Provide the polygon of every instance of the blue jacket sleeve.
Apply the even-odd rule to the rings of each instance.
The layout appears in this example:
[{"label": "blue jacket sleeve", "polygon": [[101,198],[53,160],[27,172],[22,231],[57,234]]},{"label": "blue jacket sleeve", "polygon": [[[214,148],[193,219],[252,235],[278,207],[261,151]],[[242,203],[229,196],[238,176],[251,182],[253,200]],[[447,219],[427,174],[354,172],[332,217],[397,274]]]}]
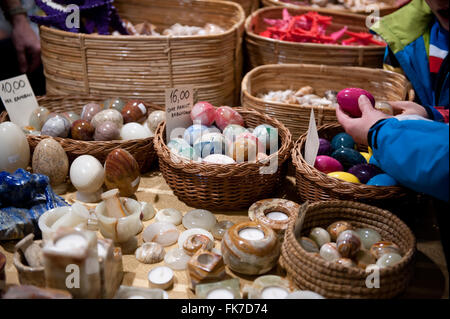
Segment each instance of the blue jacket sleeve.
[{"label": "blue jacket sleeve", "polygon": [[371,127],[368,136],[369,145],[373,148],[373,155],[383,170],[404,186],[418,192],[424,193],[444,201],[449,201],[449,128],[447,124],[422,119],[410,119],[410,117],[388,118],[378,122]]}]

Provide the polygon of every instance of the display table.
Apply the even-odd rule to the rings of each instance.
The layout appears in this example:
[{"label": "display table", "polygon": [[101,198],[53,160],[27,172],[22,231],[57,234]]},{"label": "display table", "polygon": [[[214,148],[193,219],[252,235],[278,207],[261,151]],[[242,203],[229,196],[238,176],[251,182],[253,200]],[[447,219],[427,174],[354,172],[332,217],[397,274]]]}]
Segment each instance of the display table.
[{"label": "display table", "polygon": [[[399,298],[449,298],[449,276],[444,254],[435,220],[434,212],[430,210],[416,217],[413,225],[409,224],[417,239],[417,246],[418,250],[414,277],[406,292]],[[165,208],[175,208],[184,214],[193,208],[178,200],[165,182],[160,172],[155,170],[143,176],[136,196],[139,201],[151,202],[157,210]],[[143,264],[137,261],[134,255],[123,255],[124,277],[122,285],[141,287],[148,287],[147,273],[153,268],[164,263],[152,264]],[[189,287],[189,279],[186,271],[175,271],[175,279],[173,287],[168,292],[170,298],[195,298],[194,292]],[[7,256],[6,275],[6,285],[18,284],[17,272],[13,264],[13,253],[15,241],[0,242],[0,251]],[[228,220],[238,223],[248,220],[247,210],[240,211],[214,212],[218,221]],[[293,186],[294,178],[288,177],[284,185],[274,197],[286,198],[298,202],[298,197]],[[241,292],[245,285],[249,284],[259,276],[245,276],[234,273],[227,268],[227,278],[240,278]],[[270,274],[285,275],[279,266],[271,270]],[[74,193],[67,193],[64,197],[68,202],[73,203]],[[144,223],[144,227],[154,222],[154,218]],[[141,232],[138,236],[139,246],[143,241]],[[220,249],[220,243],[216,239],[214,247]],[[180,231],[186,230],[180,224],[178,227]],[[178,244],[165,248],[166,252]]]}]

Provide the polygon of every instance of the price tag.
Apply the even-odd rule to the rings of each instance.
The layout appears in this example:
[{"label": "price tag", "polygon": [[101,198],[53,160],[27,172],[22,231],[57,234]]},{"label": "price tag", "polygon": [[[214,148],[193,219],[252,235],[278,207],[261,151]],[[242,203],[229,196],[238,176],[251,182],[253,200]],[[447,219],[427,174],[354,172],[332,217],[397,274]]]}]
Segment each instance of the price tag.
[{"label": "price tag", "polygon": [[166,111],[166,135],[167,141],[177,137],[183,136],[184,130],[192,124],[190,113],[193,106],[194,98],[194,91],[193,86],[188,86],[186,87],[177,87],[169,89],[166,89],[165,101]]},{"label": "price tag", "polygon": [[39,106],[31,86],[26,75],[25,74],[16,77],[1,81],[0,82],[0,96],[4,105],[5,105],[9,117],[11,121],[21,127],[29,125],[29,119],[31,112]]},{"label": "price tag", "polygon": [[309,126],[306,140],[305,145],[305,151],[304,156],[306,161],[309,165],[314,166],[315,161],[319,148],[320,143],[316,125],[314,113],[313,109],[311,109],[311,112]]}]

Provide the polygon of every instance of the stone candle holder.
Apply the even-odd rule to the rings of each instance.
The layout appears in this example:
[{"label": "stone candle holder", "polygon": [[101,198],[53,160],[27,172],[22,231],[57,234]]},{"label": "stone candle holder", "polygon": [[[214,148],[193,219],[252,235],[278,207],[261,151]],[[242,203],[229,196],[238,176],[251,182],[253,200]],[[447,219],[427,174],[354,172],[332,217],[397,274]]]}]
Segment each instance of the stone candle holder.
[{"label": "stone candle holder", "polygon": [[[225,264],[232,270],[239,273],[250,275],[256,275],[265,273],[269,271],[276,265],[280,252],[280,242],[273,230],[261,224],[250,221],[236,224],[229,229],[225,234],[222,240],[221,249]],[[239,234],[243,231],[253,231],[262,235],[251,239],[245,239]]]},{"label": "stone candle holder", "polygon": [[187,266],[189,278],[191,283],[191,288],[194,290],[197,284],[218,281],[224,279],[225,275],[225,267],[222,256],[209,251],[205,249],[201,249],[195,253],[189,261]]},{"label": "stone candle holder", "polygon": [[31,285],[41,287],[45,287],[45,276],[42,255],[42,249],[43,243],[41,240],[33,241],[34,237],[34,234],[29,234],[15,245],[15,250],[13,260],[14,265],[17,270],[20,284],[23,285]]},{"label": "stone candle holder", "polygon": [[[272,275],[266,275],[258,278],[250,285],[244,287],[243,291],[248,294],[248,299],[283,299],[287,297],[293,290],[293,286],[289,281],[278,276]],[[271,291],[268,290],[275,290]]]},{"label": "stone candle holder", "polygon": [[195,292],[197,299],[225,299],[227,296],[230,299],[241,299],[242,297],[240,291],[240,284],[239,279],[235,278],[231,279],[218,282],[202,284],[198,284],[195,289]]}]

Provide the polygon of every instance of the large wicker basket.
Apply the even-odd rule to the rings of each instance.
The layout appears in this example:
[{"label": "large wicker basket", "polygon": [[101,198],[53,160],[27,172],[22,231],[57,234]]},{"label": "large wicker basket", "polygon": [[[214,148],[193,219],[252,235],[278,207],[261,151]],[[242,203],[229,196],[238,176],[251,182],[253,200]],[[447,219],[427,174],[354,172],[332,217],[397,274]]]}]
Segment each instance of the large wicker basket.
[{"label": "large wicker basket", "polygon": [[245,15],[242,7],[233,2],[198,0],[116,0],[114,4],[123,18],[135,23],[146,21],[153,23],[160,31],[176,23],[203,26],[207,23],[214,23],[226,29],[225,33],[217,35],[180,37],[132,36],[118,36],[70,33],[46,27],[40,27],[42,54],[48,95],[73,94],[80,94],[106,96],[140,97],[160,105],[165,102],[165,89],[172,87],[195,84],[198,100],[206,100],[216,105],[236,105],[239,101],[242,66],[242,56],[241,47]]},{"label": "large wicker basket", "polygon": [[[395,202],[401,202],[413,194],[402,187],[398,186],[393,186],[385,187],[347,182],[331,177],[311,166],[306,162],[303,156],[307,133],[305,133],[296,141],[292,151],[292,161],[296,171],[295,175],[296,179],[296,190],[302,201],[316,201],[331,200],[335,199],[360,201],[372,204],[376,206],[390,207],[394,206]],[[326,124],[318,128],[319,137],[325,138],[331,140],[335,135],[345,131],[337,122],[336,124]],[[367,151],[367,147],[359,145],[359,151]]]},{"label": "large wicker basket", "polygon": [[[99,141],[86,141],[76,140],[69,138],[65,138],[55,137],[54,139],[60,143],[68,156],[70,164],[76,157],[83,155],[91,155],[97,158],[103,164],[110,151],[121,148],[129,152],[135,158],[139,165],[141,172],[143,173],[149,170],[156,156],[153,144],[153,137],[142,139],[129,140]],[[37,98],[39,105],[47,108],[52,112],[62,113],[68,111],[74,111],[80,114],[83,106],[90,102],[102,102],[104,98],[96,96],[45,96]],[[33,152],[38,143],[42,140],[49,137],[44,135],[34,135],[28,134],[27,137],[31,152]],[[144,100],[146,105],[153,110],[162,110],[162,107]],[[4,112],[0,118],[0,122],[5,121],[8,113]]]},{"label": "large wicker basket", "polygon": [[[246,19],[245,26],[246,35],[245,40],[249,63],[251,68],[261,65],[270,64],[300,63],[348,66],[381,67],[382,64],[385,47],[373,45],[367,46],[355,46],[333,45],[310,43],[300,43],[277,40],[261,36],[258,34],[263,31],[267,26],[263,18],[278,19],[282,17],[283,7],[267,7],[256,11]],[[359,32],[368,32],[365,23],[366,17],[356,14],[332,12],[326,15],[333,16],[333,24],[329,27],[329,31],[334,32],[346,25],[350,31]],[[288,9],[291,14],[296,15],[302,14],[312,10],[302,9]]]},{"label": "large wicker basket", "polygon": [[[286,269],[288,277],[302,290],[312,290],[328,298],[391,298],[397,296],[405,290],[413,274],[414,266],[414,259],[416,248],[416,240],[410,229],[397,217],[388,211],[364,204],[348,201],[326,201],[328,202],[305,203],[300,210],[299,218],[290,222],[285,234],[285,239],[282,246],[280,261],[281,265]],[[402,260],[397,264],[391,267],[379,269],[379,288],[367,288],[366,280],[370,274],[361,269],[354,267],[348,267],[327,261],[318,255],[306,252],[297,241],[296,237],[307,236],[313,227],[321,227],[325,228],[332,223],[341,220],[349,221],[356,228],[370,228],[378,231],[383,240],[391,241],[397,244],[402,251]]]},{"label": "large wicker basket", "polygon": [[252,128],[264,123],[272,125],[278,129],[279,139],[279,151],[269,156],[269,160],[277,158],[276,171],[270,174],[260,174],[260,168],[267,167],[267,164],[251,162],[223,165],[219,164],[201,163],[190,161],[176,161],[172,160],[172,154],[166,145],[165,123],[160,124],[156,132],[154,142],[159,161],[159,167],[166,181],[178,198],[190,206],[201,208],[219,210],[235,210],[241,208],[246,208],[258,200],[270,197],[279,185],[285,172],[283,165],[289,157],[292,144],[290,132],[277,120],[253,110],[235,108],[243,116],[246,127]]},{"label": "large wicker basket", "polygon": [[[363,10],[353,10],[344,8],[340,9],[319,8],[307,6],[292,4],[294,3],[288,3],[277,0],[261,0],[262,4],[266,7],[276,6],[280,6],[289,8],[293,8],[310,10],[314,10],[320,12],[324,14],[331,13],[339,11],[340,12],[349,12],[358,14],[369,15],[374,11],[368,10],[369,11]],[[388,15],[398,9],[398,5],[396,5],[395,0],[383,0],[378,2],[382,2],[386,4],[383,8],[379,10],[380,16]]]},{"label": "large wicker basket", "polygon": [[[237,3],[242,6],[242,7],[244,10],[246,16],[250,15],[253,12],[258,9],[260,4],[259,1],[260,0],[228,0],[226,1],[231,1]],[[213,0],[211,1],[215,1],[217,0]]]},{"label": "large wicker basket", "polygon": [[373,94],[376,99],[381,101],[414,100],[414,91],[407,79],[403,75],[381,69],[377,69],[354,67],[343,67],[319,65],[309,65],[305,64],[291,65],[283,65],[267,65],[258,67],[247,73],[243,80],[241,88],[241,106],[252,108],[276,118],[280,121],[290,130],[294,140],[307,131],[309,123],[311,109],[314,110],[317,126],[337,122],[334,108],[330,107],[316,106],[312,107],[272,102],[266,102],[257,96],[271,91],[291,89],[296,90],[307,85],[312,86],[321,97],[326,90],[334,90],[338,91],[348,87],[359,87],[367,90]]}]

